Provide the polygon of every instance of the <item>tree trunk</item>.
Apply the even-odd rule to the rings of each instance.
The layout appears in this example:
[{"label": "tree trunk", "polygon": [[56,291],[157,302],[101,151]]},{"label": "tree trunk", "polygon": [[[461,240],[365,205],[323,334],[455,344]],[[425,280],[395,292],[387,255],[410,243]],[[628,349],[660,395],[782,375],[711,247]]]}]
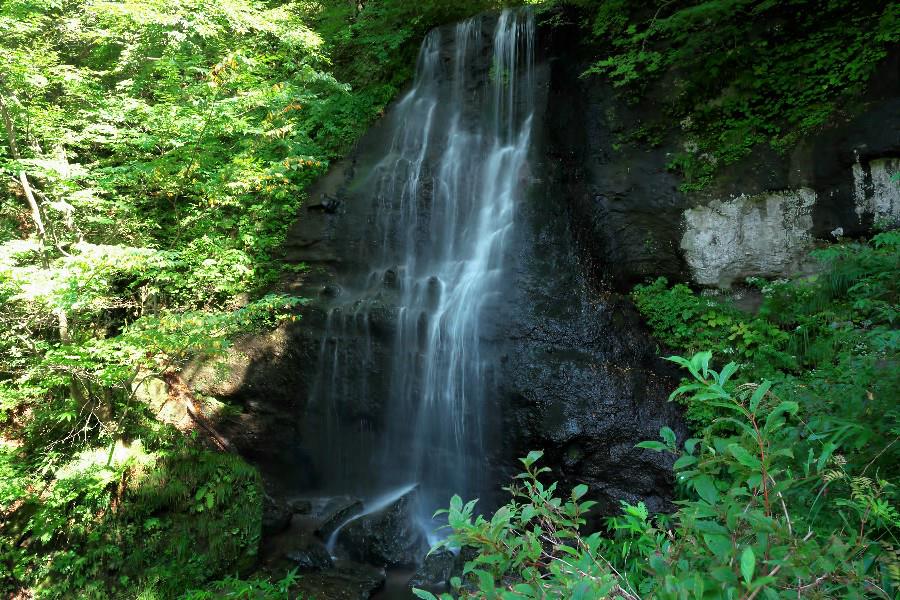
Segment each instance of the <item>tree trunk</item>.
[{"label": "tree trunk", "polygon": [[14,125],[12,121],[6,106],[2,90],[0,90],[0,115],[2,115],[6,132],[7,141],[9,146],[11,155],[15,160],[19,160],[21,157],[18,149]]},{"label": "tree trunk", "polygon": [[[46,232],[38,205],[24,169],[20,169],[18,173],[18,179],[30,208],[33,221],[42,247],[41,251],[42,261],[47,267],[46,244]],[[12,158],[17,161],[21,160],[16,138],[15,128],[6,105],[3,91],[0,89],[0,115],[3,119],[8,144]]]}]

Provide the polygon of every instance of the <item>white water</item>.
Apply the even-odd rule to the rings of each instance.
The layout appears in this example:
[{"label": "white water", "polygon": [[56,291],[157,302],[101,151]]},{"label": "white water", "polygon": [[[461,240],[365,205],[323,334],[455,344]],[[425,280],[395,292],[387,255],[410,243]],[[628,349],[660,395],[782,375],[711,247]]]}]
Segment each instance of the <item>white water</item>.
[{"label": "white water", "polygon": [[[319,355],[319,376],[310,401],[327,417],[322,426],[324,443],[316,456],[331,487],[359,494],[417,482],[424,515],[447,503],[454,492],[467,497],[482,492],[487,487],[489,422],[488,410],[495,360],[485,348],[487,316],[494,301],[503,293],[516,210],[526,181],[533,108],[534,19],[529,11],[503,11],[491,33],[483,17],[461,23],[442,41],[440,31],[432,32],[422,44],[414,87],[395,107],[388,121],[393,129],[391,145],[363,185],[365,201],[374,205],[368,261],[374,267],[362,283],[345,282],[350,292],[330,312]],[[393,336],[388,357],[380,363],[373,325],[385,311],[391,313]],[[375,401],[383,403],[383,422],[379,425],[371,416],[353,417],[356,403],[366,407]]]}]

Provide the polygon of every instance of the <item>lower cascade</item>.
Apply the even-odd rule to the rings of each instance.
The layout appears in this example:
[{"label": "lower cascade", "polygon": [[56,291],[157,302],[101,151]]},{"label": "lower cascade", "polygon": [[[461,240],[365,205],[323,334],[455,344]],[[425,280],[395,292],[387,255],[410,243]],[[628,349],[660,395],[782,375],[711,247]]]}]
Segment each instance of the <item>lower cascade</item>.
[{"label": "lower cascade", "polygon": [[[307,406],[318,431],[310,432],[312,461],[320,470],[320,487],[330,493],[350,493],[370,498],[418,484],[418,512],[424,522],[455,493],[467,497],[483,497],[496,482],[489,481],[487,460],[499,421],[487,408],[498,363],[482,339],[492,323],[491,309],[503,292],[517,205],[527,186],[535,100],[534,67],[534,18],[531,12],[507,10],[498,17],[477,17],[429,34],[421,47],[414,85],[387,116],[390,144],[379,161],[356,180],[347,195],[368,207],[368,236],[360,245],[360,262],[371,268],[339,282],[319,347],[317,373]],[[375,338],[388,336],[389,354],[380,357]],[[357,407],[377,405],[378,416]]]}]

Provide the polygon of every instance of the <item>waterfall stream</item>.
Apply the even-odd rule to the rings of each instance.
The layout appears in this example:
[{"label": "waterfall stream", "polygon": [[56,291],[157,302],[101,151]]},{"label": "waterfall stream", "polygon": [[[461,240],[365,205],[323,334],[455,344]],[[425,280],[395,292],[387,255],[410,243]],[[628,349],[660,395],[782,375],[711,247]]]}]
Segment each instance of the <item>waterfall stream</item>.
[{"label": "waterfall stream", "polygon": [[[314,457],[328,488],[370,497],[416,483],[423,516],[448,503],[451,494],[480,495],[495,482],[486,481],[488,449],[494,436],[489,405],[496,360],[483,341],[491,325],[490,305],[503,293],[517,204],[525,188],[534,108],[534,17],[529,11],[504,11],[498,18],[478,17],[429,34],[421,47],[414,84],[386,118],[392,139],[382,158],[354,189],[354,200],[371,204],[369,236],[364,246],[370,271],[351,281],[340,281],[341,291],[329,308],[325,334],[320,343],[316,381],[308,405],[324,419]],[[377,337],[388,337],[386,357],[379,356]],[[382,419],[359,407],[376,405]]]}]

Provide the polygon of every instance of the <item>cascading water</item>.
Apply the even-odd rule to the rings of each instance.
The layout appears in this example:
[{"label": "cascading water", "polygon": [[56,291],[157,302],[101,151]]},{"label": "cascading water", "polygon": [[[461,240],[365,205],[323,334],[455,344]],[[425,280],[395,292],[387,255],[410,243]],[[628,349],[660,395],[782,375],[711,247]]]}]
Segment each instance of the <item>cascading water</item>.
[{"label": "cascading water", "polygon": [[[325,335],[321,341],[316,382],[309,403],[316,416],[318,447],[310,448],[326,486],[335,491],[372,495],[417,482],[424,515],[447,503],[453,492],[465,496],[482,495],[492,482],[484,481],[491,432],[489,406],[495,359],[484,339],[492,303],[504,290],[509,242],[515,220],[516,205],[524,189],[534,107],[534,19],[529,11],[504,11],[496,21],[491,41],[488,17],[477,17],[448,30],[431,32],[421,47],[414,86],[388,116],[393,138],[385,157],[354,187],[354,200],[372,204],[370,239],[363,245],[371,271],[354,281],[341,281],[342,290],[329,309]],[[379,352],[373,338],[385,335],[385,321],[390,323],[388,350]],[[377,404],[382,420],[359,407]]]}]

